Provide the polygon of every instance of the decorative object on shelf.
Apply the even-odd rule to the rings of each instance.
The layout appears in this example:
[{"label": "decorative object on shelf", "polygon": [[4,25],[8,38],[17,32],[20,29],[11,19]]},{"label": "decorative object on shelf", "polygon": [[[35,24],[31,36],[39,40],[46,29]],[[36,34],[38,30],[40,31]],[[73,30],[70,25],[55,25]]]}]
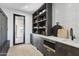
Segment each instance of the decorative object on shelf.
[{"label": "decorative object on shelf", "polygon": [[46,9],[42,10],[40,13],[39,11],[39,15],[44,14],[42,13],[46,12]]},{"label": "decorative object on shelf", "polygon": [[45,31],[42,31],[42,34],[45,35],[46,35]]},{"label": "decorative object on shelf", "polygon": [[37,34],[39,32],[36,31],[35,33]]}]

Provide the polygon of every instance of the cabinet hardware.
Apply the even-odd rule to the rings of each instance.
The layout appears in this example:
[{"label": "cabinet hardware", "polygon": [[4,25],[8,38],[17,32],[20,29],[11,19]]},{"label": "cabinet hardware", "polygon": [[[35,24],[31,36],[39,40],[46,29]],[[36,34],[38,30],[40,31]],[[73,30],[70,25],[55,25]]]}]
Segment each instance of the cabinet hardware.
[{"label": "cabinet hardware", "polygon": [[44,44],[42,45],[47,48],[48,52],[49,51],[55,52],[55,50],[51,48]]}]

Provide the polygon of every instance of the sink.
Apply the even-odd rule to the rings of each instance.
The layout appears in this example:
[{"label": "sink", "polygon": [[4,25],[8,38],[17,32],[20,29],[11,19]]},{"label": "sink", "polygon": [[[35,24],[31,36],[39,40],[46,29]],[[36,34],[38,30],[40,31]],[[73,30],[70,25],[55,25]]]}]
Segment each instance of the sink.
[{"label": "sink", "polygon": [[54,41],[62,43],[68,45],[78,48],[79,48],[79,39],[78,41],[79,38],[77,38],[73,40],[66,38],[68,39],[64,38],[57,37],[51,36],[49,36],[47,37]]},{"label": "sink", "polygon": [[73,42],[78,43],[79,43],[79,40],[75,39],[74,38]]},{"label": "sink", "polygon": [[51,36],[47,36],[49,37],[56,41],[60,42],[69,43],[76,44],[74,43],[79,43],[79,40],[77,39],[72,40],[70,39],[63,38]]},{"label": "sink", "polygon": [[62,40],[64,41],[74,43],[79,43],[79,41],[76,39],[72,40],[68,39],[66,40]]}]

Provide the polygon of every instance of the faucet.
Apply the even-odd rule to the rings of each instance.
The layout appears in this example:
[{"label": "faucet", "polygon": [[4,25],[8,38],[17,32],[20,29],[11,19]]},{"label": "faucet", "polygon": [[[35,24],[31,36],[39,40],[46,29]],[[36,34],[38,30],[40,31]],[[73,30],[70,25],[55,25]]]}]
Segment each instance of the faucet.
[{"label": "faucet", "polygon": [[75,35],[73,35],[73,28],[70,28],[70,32],[71,40],[74,40],[75,39]]}]

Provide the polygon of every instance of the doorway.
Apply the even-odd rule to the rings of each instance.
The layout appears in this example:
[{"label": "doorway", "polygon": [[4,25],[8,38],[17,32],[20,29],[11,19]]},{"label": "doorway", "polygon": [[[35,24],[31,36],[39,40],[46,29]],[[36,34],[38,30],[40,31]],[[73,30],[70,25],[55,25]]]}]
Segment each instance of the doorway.
[{"label": "doorway", "polygon": [[26,43],[25,42],[25,16],[16,14],[13,14],[13,45],[22,44]]}]

